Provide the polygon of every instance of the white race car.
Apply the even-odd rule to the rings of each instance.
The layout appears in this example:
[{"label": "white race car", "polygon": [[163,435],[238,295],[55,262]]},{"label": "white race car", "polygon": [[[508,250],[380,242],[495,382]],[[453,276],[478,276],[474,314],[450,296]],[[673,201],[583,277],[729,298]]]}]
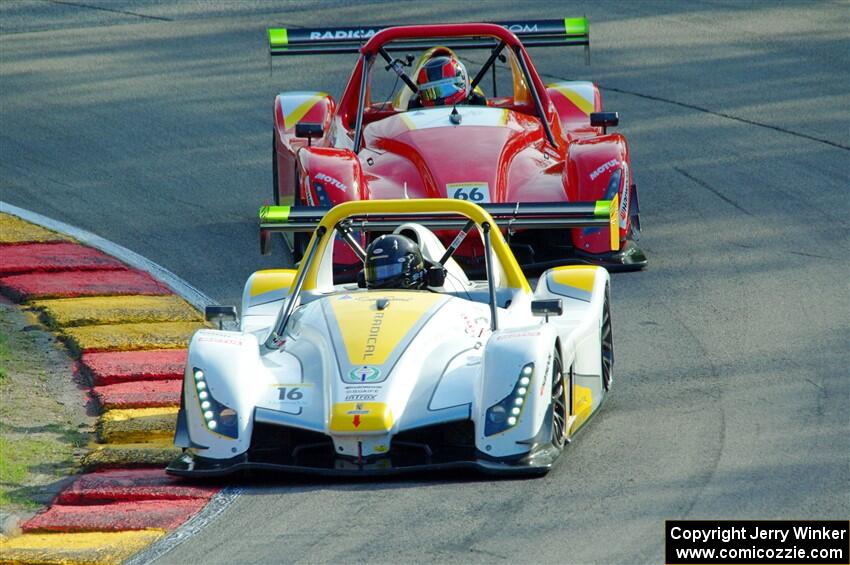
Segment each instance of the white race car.
[{"label": "white race car", "polygon": [[[381,474],[451,468],[471,468],[493,473],[547,473],[567,442],[599,408],[611,384],[613,358],[608,271],[584,264],[546,269],[532,291],[501,231],[556,227],[602,227],[611,230],[613,246],[617,239],[617,200],[580,204],[477,205],[460,199],[356,201],[326,210],[267,207],[261,210],[261,236],[265,248],[274,231],[314,231],[299,270],[269,270],[254,272],[245,285],[238,331],[199,330],[190,343],[175,442],[184,452],[167,467],[170,474],[193,476],[221,475],[248,468],[324,474]],[[419,290],[371,289],[355,283],[334,284],[333,247],[349,245],[360,258],[366,257],[359,241],[375,232],[403,234],[418,244],[427,267],[426,284]],[[481,238],[485,252],[485,280],[471,280],[451,256],[470,232]],[[208,308],[208,319],[236,318],[235,307]],[[433,231],[459,230],[453,243],[446,249]]]}]

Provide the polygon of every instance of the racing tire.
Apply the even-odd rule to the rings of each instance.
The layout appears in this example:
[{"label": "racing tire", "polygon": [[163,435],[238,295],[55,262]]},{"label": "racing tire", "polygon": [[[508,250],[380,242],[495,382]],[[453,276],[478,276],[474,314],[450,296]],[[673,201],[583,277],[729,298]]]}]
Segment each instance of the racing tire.
[{"label": "racing tire", "polygon": [[[311,235],[297,232],[293,234],[292,263],[297,263],[301,261],[306,251]],[[273,129],[272,146],[273,178],[273,201],[276,206],[280,206],[279,181],[279,176],[277,159],[275,131]],[[297,165],[295,171],[295,187],[296,193],[295,204],[298,205],[302,204],[298,193],[300,185],[298,174]]]},{"label": "racing tire", "polygon": [[552,445],[560,451],[566,443],[567,432],[566,427],[569,415],[569,408],[567,402],[566,389],[566,385],[562,369],[560,354],[556,348],[553,353],[552,374],[551,404],[552,408]]},{"label": "racing tire", "polygon": [[600,331],[602,382],[603,387],[606,392],[610,390],[613,378],[614,356],[613,336],[610,306],[610,288],[606,285],[604,302],[603,304],[602,319]]},{"label": "racing tire", "polygon": [[[301,261],[305,255],[307,250],[311,235],[310,233],[295,232],[293,235],[293,244],[292,255],[293,263],[297,263]],[[300,178],[297,166],[296,164],[294,175],[295,195],[294,202],[296,206],[304,206],[300,193]]]},{"label": "racing tire", "polygon": [[276,148],[276,135],[273,129],[272,143],[273,181],[273,201],[276,206],[280,205],[279,186],[279,179]]}]

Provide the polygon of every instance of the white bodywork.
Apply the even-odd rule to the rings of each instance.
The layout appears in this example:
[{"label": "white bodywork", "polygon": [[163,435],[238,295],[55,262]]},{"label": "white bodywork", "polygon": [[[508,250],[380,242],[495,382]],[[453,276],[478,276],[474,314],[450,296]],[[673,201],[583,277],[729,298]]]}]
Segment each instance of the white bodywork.
[{"label": "white bodywork", "polygon": [[[348,285],[316,284],[316,288],[302,292],[279,349],[263,346],[288,295],[291,276],[280,275],[277,289],[274,274],[258,272],[246,282],[239,331],[200,330],[191,340],[184,383],[182,415],[189,437],[181,445],[198,458],[228,460],[249,450],[255,422],[308,430],[331,437],[336,455],[359,459],[391,453],[394,436],[404,431],[447,422],[471,420],[475,427],[475,450],[487,458],[515,458],[529,452],[537,440],[551,441],[546,415],[551,403],[553,355],[557,347],[565,375],[572,366],[567,405],[572,407],[565,436],[577,430],[603,399],[600,352],[600,328],[609,279],[606,269],[588,266],[552,269],[541,275],[534,291],[497,286],[498,331],[492,332],[486,283],[471,282],[452,259],[446,266],[449,275],[444,287],[421,291],[367,290]],[[497,433],[485,434],[487,410],[511,394],[525,365],[534,363],[527,393],[515,425]],[[208,428],[194,373],[201,369],[209,395],[221,405],[236,411],[238,435],[233,439]],[[430,230],[412,222],[395,230],[417,239],[426,257],[436,260],[446,250]],[[532,316],[531,300],[561,298],[564,314],[547,318]],[[321,261],[330,263],[330,250]],[[505,274],[497,264],[497,277]]]}]

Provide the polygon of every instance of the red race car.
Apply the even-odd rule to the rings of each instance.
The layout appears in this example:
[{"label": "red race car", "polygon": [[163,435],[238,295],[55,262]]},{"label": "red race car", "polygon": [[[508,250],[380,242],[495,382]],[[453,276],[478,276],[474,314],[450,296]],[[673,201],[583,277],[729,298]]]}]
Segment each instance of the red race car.
[{"label": "red race car", "polygon": [[[356,53],[359,57],[339,103],[327,93],[310,91],[282,92],[275,98],[273,141],[273,196],[275,204],[292,206],[293,211],[305,211],[303,206],[324,209],[352,199],[457,198],[503,210],[533,204],[536,210],[557,210],[557,204],[617,200],[620,244],[613,245],[607,228],[503,229],[517,258],[525,266],[542,266],[551,262],[589,262],[617,270],[644,268],[647,259],[635,242],[639,231],[638,202],[626,138],[606,130],[618,124],[618,113],[603,111],[600,90],[591,82],[574,81],[543,84],[524,46],[589,46],[589,29],[585,17],[560,20],[353,28],[300,29],[274,28],[269,30],[271,56]],[[454,255],[469,269],[483,266],[482,247],[475,238],[465,241]],[[359,259],[343,244],[335,252],[335,264],[359,269]],[[478,71],[472,74],[456,51],[477,49],[481,54]],[[296,261],[303,255],[308,235],[297,234],[289,240]],[[486,75],[493,76],[489,93],[483,90]],[[358,234],[362,242],[374,235]],[[498,77],[496,68],[509,69]]]}]

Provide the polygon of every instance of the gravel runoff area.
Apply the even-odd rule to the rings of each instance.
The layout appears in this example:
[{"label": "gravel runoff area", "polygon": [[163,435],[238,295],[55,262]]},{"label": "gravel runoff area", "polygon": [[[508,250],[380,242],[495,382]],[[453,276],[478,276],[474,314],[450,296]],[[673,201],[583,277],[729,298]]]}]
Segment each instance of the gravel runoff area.
[{"label": "gravel runoff area", "polygon": [[87,412],[88,394],[76,376],[71,359],[62,343],[39,323],[34,315],[0,297],[0,527],[3,535],[17,534],[18,523],[33,515],[39,508],[48,504],[56,494],[70,482],[78,470],[95,427],[95,417]]}]

